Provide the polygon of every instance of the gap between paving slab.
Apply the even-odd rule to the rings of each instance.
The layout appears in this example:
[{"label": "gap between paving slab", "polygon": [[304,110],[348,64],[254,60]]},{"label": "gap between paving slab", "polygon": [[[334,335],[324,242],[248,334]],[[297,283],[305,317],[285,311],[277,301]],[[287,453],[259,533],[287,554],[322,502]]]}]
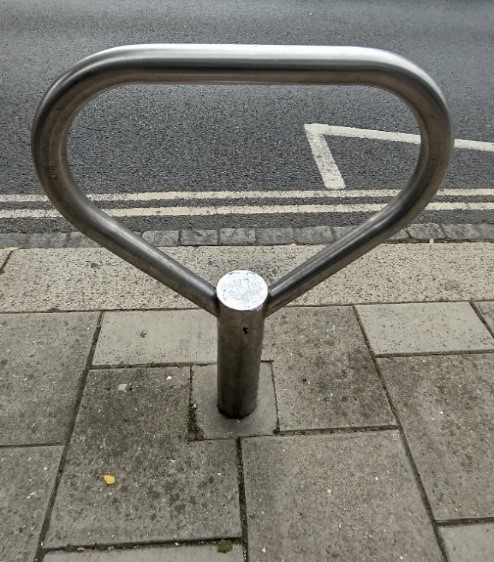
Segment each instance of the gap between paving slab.
[{"label": "gap between paving slab", "polygon": [[44,556],[43,562],[243,562],[243,551],[240,545],[234,544],[231,551],[226,555],[217,551],[216,545],[196,545],[141,548],[124,550],[100,551],[90,551],[73,553],[59,552],[50,553]]},{"label": "gap between paving slab", "polygon": [[[494,285],[491,281],[494,268],[493,245],[488,243],[450,244],[382,245],[299,298],[294,304],[305,305],[349,304],[444,301],[494,300]],[[0,311],[97,310],[191,308],[192,304],[104,249],[78,248],[46,250],[38,249],[13,251],[0,278]],[[324,246],[266,246],[262,247],[235,247],[167,248],[170,255],[215,284],[223,274],[234,269],[251,269],[261,274],[269,283],[301,264]]]}]

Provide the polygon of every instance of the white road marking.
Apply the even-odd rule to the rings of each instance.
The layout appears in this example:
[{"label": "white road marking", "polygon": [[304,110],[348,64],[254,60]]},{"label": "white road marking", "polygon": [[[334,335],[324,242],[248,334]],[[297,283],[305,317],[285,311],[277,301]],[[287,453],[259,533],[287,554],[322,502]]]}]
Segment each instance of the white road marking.
[{"label": "white road marking", "polygon": [[[346,137],[397,142],[413,144],[420,144],[420,135],[411,134],[349,127],[337,126],[316,123],[314,124],[305,124],[306,133],[308,129],[312,135],[319,138],[322,136],[329,136]],[[455,148],[461,149],[490,152],[494,152],[494,142],[478,141],[462,139],[455,139]]]},{"label": "white road marking", "polygon": [[[203,192],[171,191],[89,194],[89,198],[96,202],[107,202],[130,201],[140,202],[151,201],[171,201],[187,199],[194,202],[200,202],[206,200],[225,200],[229,201],[273,199],[301,199],[305,200],[309,198],[339,199],[344,198],[388,198],[396,195],[400,191],[396,189],[381,189],[355,190],[351,189],[343,193],[336,191],[314,190],[274,191],[273,190],[236,192],[230,191],[209,191]],[[439,191],[435,198],[475,196],[485,197],[494,196],[494,188],[446,188]],[[47,203],[49,198],[40,194],[6,194],[0,196],[0,203]]]},{"label": "white road marking", "polygon": [[[325,138],[327,136],[353,138],[397,142],[412,144],[420,144],[421,139],[420,135],[340,126],[332,126],[321,123],[304,124],[305,131],[317,166],[324,184],[328,190],[345,189],[345,183]],[[455,139],[454,148],[488,152],[494,152],[494,142],[478,141],[462,139]]]},{"label": "white road marking", "polygon": [[[385,201],[380,203],[328,204],[273,205],[263,206],[227,206],[223,205],[213,206],[191,207],[180,206],[172,207],[138,207],[105,209],[106,214],[116,217],[125,217],[182,216],[186,217],[199,216],[234,215],[302,214],[311,213],[315,214],[328,213],[369,213],[377,211],[384,207]],[[426,206],[428,211],[447,211],[458,210],[485,211],[494,210],[494,202],[471,202],[463,201],[457,202],[435,201]],[[62,216],[54,209],[9,209],[0,211],[0,219],[49,219],[58,218]]]},{"label": "white road marking", "polygon": [[[348,190],[342,194],[345,184],[324,137],[329,136],[349,137],[419,144],[420,136],[411,134],[345,127],[314,123],[305,125],[305,130],[315,159],[321,174],[326,190],[262,191],[169,191],[134,193],[113,193],[93,194],[88,196],[95,202],[115,202],[122,201],[133,202],[166,201],[172,202],[186,199],[192,203],[199,203],[199,206],[137,207],[105,209],[110,216],[121,217],[186,216],[295,214],[308,213],[367,213],[374,212],[382,208],[386,201],[372,203],[292,204],[257,205],[259,201],[280,199],[305,200],[309,198],[318,199],[362,198],[387,199],[396,195],[400,190],[390,189]],[[455,197],[494,197],[494,189],[440,189],[435,200],[428,205],[427,209],[433,211],[475,210],[482,211],[494,210],[494,202],[456,201],[441,201],[442,198]],[[59,218],[60,214],[55,209],[35,209],[23,208],[0,210],[0,219],[44,219]],[[0,194],[0,203],[44,203],[49,200],[42,194]],[[460,139],[456,139],[455,148],[494,152],[494,143]],[[205,205],[204,202],[213,200],[238,201],[253,201],[249,206]]]},{"label": "white road marking", "polygon": [[341,190],[346,188],[345,183],[326,141],[323,134],[321,134],[318,127],[310,124],[304,125],[308,141],[315,161],[325,186],[329,190]]},{"label": "white road marking", "polygon": [[[264,191],[188,191],[184,189],[183,191],[168,191],[148,192],[88,194],[90,199],[97,202],[134,201],[170,201],[187,199],[192,202],[213,199],[211,200],[218,200],[275,199],[288,198],[300,199],[326,197],[328,192],[321,190],[305,190],[283,191],[266,190]],[[7,203],[40,202],[45,202],[49,200],[46,196],[38,194],[8,194],[6,195],[0,195],[0,202]],[[335,193],[335,197],[341,196]]]}]

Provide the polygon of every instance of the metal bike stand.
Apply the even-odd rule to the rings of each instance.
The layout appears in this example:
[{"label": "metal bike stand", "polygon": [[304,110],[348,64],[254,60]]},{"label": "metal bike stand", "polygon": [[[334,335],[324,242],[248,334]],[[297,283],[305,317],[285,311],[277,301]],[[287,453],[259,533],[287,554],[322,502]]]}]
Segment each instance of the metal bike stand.
[{"label": "metal bike stand", "polygon": [[[243,418],[255,410],[265,318],[278,310],[370,250],[408,224],[427,204],[439,187],[447,169],[453,145],[451,124],[445,101],[439,88],[425,72],[404,58],[385,51],[354,47],[322,47],[294,46],[158,44],[120,47],[103,51],[86,58],[71,67],[54,82],[40,104],[33,124],[32,141],[33,157],[40,181],[52,203],[66,219],[87,236],[218,318],[218,407],[228,417]],[[215,287],[98,209],[74,181],[67,160],[67,136],[74,118],[84,105],[95,96],[115,87],[134,83],[300,85],[361,85],[378,87],[394,94],[408,105],[418,122],[421,138],[420,154],[414,171],[406,187],[385,207],[350,232],[268,287],[262,278],[250,271],[230,271]]]}]

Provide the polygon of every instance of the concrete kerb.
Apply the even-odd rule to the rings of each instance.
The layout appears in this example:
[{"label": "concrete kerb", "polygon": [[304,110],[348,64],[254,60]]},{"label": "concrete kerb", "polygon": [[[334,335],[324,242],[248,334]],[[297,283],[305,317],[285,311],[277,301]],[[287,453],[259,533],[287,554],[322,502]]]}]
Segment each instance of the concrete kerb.
[{"label": "concrete kerb", "polygon": [[[146,240],[156,245],[165,247],[218,245],[223,246],[262,246],[294,244],[299,245],[311,245],[328,244],[354,227],[311,226],[298,228],[232,228],[202,229],[158,230],[136,232]],[[494,225],[485,223],[477,224],[444,224],[428,223],[426,224],[412,224],[395,235],[386,243],[407,243],[430,242],[494,241]],[[0,233],[0,249],[13,247],[20,248],[32,248],[97,247],[98,245],[78,232],[64,233],[60,232],[27,234],[20,232]]]}]

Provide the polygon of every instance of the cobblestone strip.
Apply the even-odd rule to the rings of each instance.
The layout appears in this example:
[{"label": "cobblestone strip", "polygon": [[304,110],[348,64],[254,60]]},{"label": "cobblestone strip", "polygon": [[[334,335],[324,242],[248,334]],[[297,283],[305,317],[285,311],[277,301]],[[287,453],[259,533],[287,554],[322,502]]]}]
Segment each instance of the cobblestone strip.
[{"label": "cobblestone strip", "polygon": [[[334,227],[320,226],[293,228],[256,228],[187,229],[137,232],[146,240],[159,247],[224,245],[229,246],[263,246],[296,244],[301,245],[314,245],[327,244],[341,237],[352,230],[353,226]],[[387,243],[462,242],[494,242],[494,225],[486,223],[476,224],[444,224],[426,223],[428,224],[413,224],[400,231],[389,239]],[[30,234],[13,232],[11,233],[0,233],[0,249],[11,248],[58,248],[97,247],[98,245],[80,232],[62,233],[36,233]]]}]

